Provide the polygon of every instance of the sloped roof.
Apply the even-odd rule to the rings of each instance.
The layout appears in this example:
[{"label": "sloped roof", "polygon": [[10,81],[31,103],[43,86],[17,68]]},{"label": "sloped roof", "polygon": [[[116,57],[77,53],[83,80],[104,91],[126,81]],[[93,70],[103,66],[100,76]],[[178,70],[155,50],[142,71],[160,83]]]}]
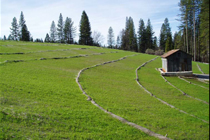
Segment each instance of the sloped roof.
[{"label": "sloped roof", "polygon": [[171,55],[179,51],[179,49],[175,49],[173,50],[172,50],[166,53],[161,56],[162,58],[166,58]]}]

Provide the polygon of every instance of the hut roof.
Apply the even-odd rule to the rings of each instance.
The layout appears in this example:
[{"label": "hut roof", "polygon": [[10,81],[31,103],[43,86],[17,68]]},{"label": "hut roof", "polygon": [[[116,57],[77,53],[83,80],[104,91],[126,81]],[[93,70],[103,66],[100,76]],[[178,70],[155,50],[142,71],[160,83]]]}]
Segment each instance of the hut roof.
[{"label": "hut roof", "polygon": [[179,49],[175,49],[173,50],[172,50],[166,53],[161,56],[162,58],[166,58],[171,55],[177,52],[178,50],[179,52]]}]

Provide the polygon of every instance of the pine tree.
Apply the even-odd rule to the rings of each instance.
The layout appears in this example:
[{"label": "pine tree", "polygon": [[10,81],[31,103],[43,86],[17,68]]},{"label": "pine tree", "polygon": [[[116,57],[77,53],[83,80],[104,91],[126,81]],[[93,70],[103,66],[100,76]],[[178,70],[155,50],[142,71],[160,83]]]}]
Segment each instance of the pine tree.
[{"label": "pine tree", "polygon": [[168,52],[170,49],[170,39],[169,37],[166,41],[165,48],[165,52]]},{"label": "pine tree", "polygon": [[49,43],[51,39],[50,38],[49,34],[47,32],[45,39],[45,41],[43,41]]},{"label": "pine tree", "polygon": [[135,31],[135,28],[133,20],[131,17],[129,17],[128,22],[128,27],[127,31],[128,29],[129,39],[129,50],[135,51],[138,52],[137,39]]},{"label": "pine tree", "polygon": [[12,34],[9,34],[8,39],[9,40],[14,40],[11,35]]},{"label": "pine tree", "polygon": [[72,19],[67,17],[65,22],[64,31],[64,39],[66,43],[71,44],[73,43],[73,40],[76,33],[76,28],[72,25],[75,23],[71,20]]},{"label": "pine tree", "polygon": [[4,34],[4,40],[7,40],[6,36]]},{"label": "pine tree", "polygon": [[107,43],[109,48],[113,48],[114,46],[114,41],[115,43],[114,38],[114,32],[112,28],[113,27],[109,27],[108,33],[108,37],[106,38],[108,38]]},{"label": "pine tree", "polygon": [[148,20],[146,30],[146,45],[148,49],[154,49],[152,50],[156,49],[153,47],[153,36],[154,34],[153,29],[149,18]]},{"label": "pine tree", "polygon": [[157,37],[155,36],[153,40],[153,48],[156,50],[158,50],[157,41]]},{"label": "pine tree", "polygon": [[19,40],[23,40],[21,39],[22,35],[22,29],[25,24],[26,20],[25,22],[24,16],[22,11],[21,11],[19,23]]},{"label": "pine tree", "polygon": [[189,44],[188,39],[188,24],[189,12],[188,8],[189,2],[189,0],[180,0],[179,4],[178,4],[180,8],[181,14],[178,15],[181,17],[180,22],[181,20],[181,25],[179,27],[183,32],[184,34],[185,32],[184,38],[185,36],[185,43],[183,44],[186,44],[186,50],[188,54],[189,50],[188,42]]},{"label": "pine tree", "polygon": [[21,41],[30,41],[30,34],[27,28],[26,24],[24,24],[21,30]]},{"label": "pine tree", "polygon": [[174,37],[174,41],[173,39],[174,45],[174,49],[180,49],[184,51],[185,50],[184,41],[184,36],[182,35],[182,31],[180,30],[179,32],[175,32]]},{"label": "pine tree", "polygon": [[57,26],[57,32],[58,42],[62,43],[63,41],[64,43],[64,28],[63,17],[61,13],[60,14]]},{"label": "pine tree", "polygon": [[129,19],[127,16],[126,19],[126,23],[125,30],[123,30],[122,34],[123,32],[121,39],[122,37],[122,46],[121,44],[122,49],[126,50],[137,51],[138,51],[137,40],[137,36],[135,32],[135,29],[133,20],[130,16]]},{"label": "pine tree", "polygon": [[128,41],[128,36],[126,31],[124,30],[126,29],[122,29],[121,34],[121,49],[125,50],[129,50],[127,48],[127,41],[128,43],[127,39]]},{"label": "pine tree", "polygon": [[17,20],[16,17],[14,17],[12,23],[11,24],[12,28],[10,28],[11,32],[11,36],[13,40],[18,40],[18,33],[19,33]]},{"label": "pine tree", "polygon": [[30,40],[32,43],[33,41],[33,37],[31,35]]},{"label": "pine tree", "polygon": [[170,26],[168,18],[165,18],[164,23],[162,25],[160,33],[160,49],[165,50],[166,50],[165,48],[166,46],[166,42],[168,38],[170,43],[169,47],[169,51],[171,49],[173,49],[172,46],[172,35]]},{"label": "pine tree", "polygon": [[143,19],[140,19],[139,24],[138,36],[138,40],[139,52],[145,53],[146,49],[146,32],[145,25]]},{"label": "pine tree", "polygon": [[[200,56],[201,54],[203,61],[205,58],[206,62],[209,62],[209,0],[202,0],[201,9],[200,18],[201,22],[200,25],[200,42],[201,40],[200,45],[201,45],[199,49],[200,49]],[[203,57],[207,56],[206,57],[206,58]]]},{"label": "pine tree", "polygon": [[54,43],[56,42],[57,36],[56,28],[55,23],[53,20],[50,28],[50,34],[51,42]]},{"label": "pine tree", "polygon": [[80,22],[80,30],[79,28],[80,33],[79,40],[79,44],[84,45],[91,45],[93,44],[93,40],[91,36],[91,28],[90,24],[89,19],[85,11],[83,11]]},{"label": "pine tree", "polygon": [[120,47],[121,42],[120,44],[120,38],[121,37],[117,36],[116,48],[119,49]]},{"label": "pine tree", "polygon": [[166,40],[165,35],[166,37],[166,29],[165,24],[162,24],[160,32],[160,42],[159,40],[160,44],[160,48],[161,50],[165,50],[165,46]]},{"label": "pine tree", "polygon": [[125,30],[124,28],[121,32],[121,48],[124,50],[129,50],[129,31],[128,33],[129,29],[128,31],[129,27],[127,26],[129,26],[128,22],[128,18],[126,16]]}]

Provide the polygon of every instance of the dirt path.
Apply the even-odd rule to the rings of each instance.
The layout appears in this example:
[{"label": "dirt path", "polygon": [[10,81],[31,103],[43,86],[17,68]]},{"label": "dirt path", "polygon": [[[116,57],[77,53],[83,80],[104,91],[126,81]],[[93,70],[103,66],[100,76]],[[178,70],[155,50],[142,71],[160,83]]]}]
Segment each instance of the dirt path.
[{"label": "dirt path", "polygon": [[131,56],[126,56],[116,60],[106,62],[99,64],[89,67],[83,69],[79,71],[79,72],[76,78],[76,82],[78,85],[80,89],[87,98],[87,101],[91,101],[92,104],[96,106],[100,109],[106,113],[110,114],[112,117],[117,119],[122,122],[131,126],[137,129],[142,131],[147,134],[163,140],[170,140],[170,139],[162,135],[156,133],[148,129],[131,122],[111,112],[110,112],[107,110],[103,108],[98,104],[86,93],[82,87],[82,86],[79,81],[79,79],[83,71],[84,72],[86,70],[99,66],[105,65],[111,63],[112,63],[126,59],[126,58],[132,56],[136,56],[134,55],[129,55]]},{"label": "dirt path", "polygon": [[194,115],[188,113],[184,111],[179,109],[180,108],[176,108],[176,107],[157,97],[152,93],[146,89],[143,85],[140,84],[138,76],[138,70],[142,68],[140,67],[143,67],[148,63],[153,61],[159,57],[157,57],[153,59],[148,61],[142,65],[137,68],[136,71],[136,81],[138,85],[142,88],[149,94],[153,97],[155,98],[164,104],[179,111],[180,112],[186,114],[190,116],[198,119],[204,122],[209,124],[209,122],[200,118],[199,118]]}]

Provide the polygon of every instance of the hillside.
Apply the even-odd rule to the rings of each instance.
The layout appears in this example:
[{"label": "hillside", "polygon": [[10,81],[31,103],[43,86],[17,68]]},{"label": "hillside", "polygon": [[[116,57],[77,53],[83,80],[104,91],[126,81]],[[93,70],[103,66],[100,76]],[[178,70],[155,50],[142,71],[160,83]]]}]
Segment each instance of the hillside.
[{"label": "hillside", "polygon": [[[118,50],[88,46],[42,43],[18,42],[0,41],[0,128],[0,139],[127,139],[159,139],[163,138],[176,139],[209,139],[209,82],[204,83],[195,79],[181,79],[177,77],[166,77],[166,81],[155,68],[161,68],[161,59],[157,56]],[[202,73],[198,66],[207,74],[209,73],[209,65],[195,62],[193,62],[193,73]]]}]

